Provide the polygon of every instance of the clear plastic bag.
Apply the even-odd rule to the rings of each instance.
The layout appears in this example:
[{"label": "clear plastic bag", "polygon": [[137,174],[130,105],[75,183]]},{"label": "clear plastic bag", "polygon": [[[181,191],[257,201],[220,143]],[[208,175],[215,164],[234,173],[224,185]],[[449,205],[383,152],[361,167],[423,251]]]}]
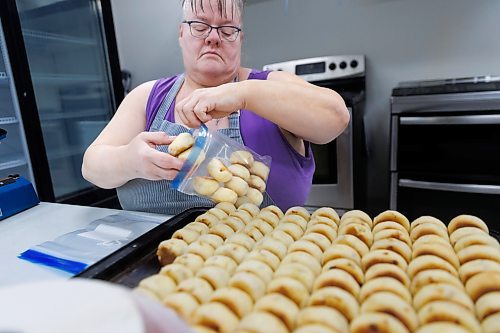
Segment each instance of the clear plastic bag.
[{"label": "clear plastic bag", "polygon": [[196,195],[207,198],[215,202],[230,202],[238,206],[243,203],[250,202],[260,206],[263,200],[272,159],[268,156],[262,156],[224,135],[218,132],[209,131],[203,123],[198,130],[194,131],[195,142],[182,168],[172,183],[173,188],[190,195]]},{"label": "clear plastic bag", "polygon": [[19,258],[35,263],[59,269],[73,274],[77,274],[96,262],[122,247],[146,232],[157,226],[163,222],[155,219],[125,212],[120,213],[107,216],[96,220],[89,224],[86,228],[77,230],[60,236],[51,241],[47,241],[43,243],[33,246],[19,255]]}]

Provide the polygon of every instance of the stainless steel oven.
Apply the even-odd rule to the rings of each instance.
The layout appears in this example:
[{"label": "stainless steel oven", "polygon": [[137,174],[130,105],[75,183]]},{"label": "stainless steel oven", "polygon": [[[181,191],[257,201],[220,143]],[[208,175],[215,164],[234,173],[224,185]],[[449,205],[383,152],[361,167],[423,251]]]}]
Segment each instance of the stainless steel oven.
[{"label": "stainless steel oven", "polygon": [[463,213],[477,215],[491,223],[499,223],[500,219],[500,130],[500,77],[481,77],[476,78],[403,83],[393,90],[391,113],[391,209],[397,209],[412,219],[422,215],[432,215],[447,221],[453,217]]},{"label": "stainless steel oven", "polygon": [[276,63],[264,66],[264,70],[272,70],[285,71],[297,74],[310,83],[335,90],[343,97],[351,115],[351,121],[346,129],[337,139],[326,145],[319,145],[311,144],[316,164],[312,188],[306,206],[313,207],[330,206],[342,211],[354,209],[365,209],[366,201],[366,148],[363,124],[365,93],[365,59],[363,55],[340,55],[303,59]]}]

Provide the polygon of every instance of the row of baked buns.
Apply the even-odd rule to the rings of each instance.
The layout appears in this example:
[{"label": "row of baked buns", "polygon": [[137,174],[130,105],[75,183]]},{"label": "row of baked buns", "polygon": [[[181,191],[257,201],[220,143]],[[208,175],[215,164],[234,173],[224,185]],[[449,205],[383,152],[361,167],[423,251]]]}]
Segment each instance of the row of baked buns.
[{"label": "row of baked buns", "polygon": [[413,292],[413,305],[418,314],[421,327],[419,331],[424,332],[433,332],[450,330],[457,332],[480,332],[479,322],[474,315],[474,305],[458,278],[458,271],[460,267],[460,263],[452,246],[446,225],[436,218],[424,216],[412,221],[411,228],[411,233],[413,244],[412,252],[413,258],[408,269],[408,273],[414,284]]},{"label": "row of baked buns", "polygon": [[487,333],[500,332],[500,246],[496,239],[490,236],[488,227],[484,222],[475,216],[465,215],[461,215],[451,220],[447,228],[450,238],[450,243],[455,251],[460,264],[458,272],[458,276],[465,287],[465,290],[471,300],[468,304],[468,310],[475,312],[476,317],[481,323],[482,332]]},{"label": "row of baked buns", "polygon": [[284,213],[275,205],[261,209],[249,202],[237,207],[231,203],[223,202],[199,216],[159,245],[157,254],[162,267],[159,273],[141,281],[138,288],[174,310],[191,325],[196,332],[405,332],[481,332],[481,328],[486,332],[498,332],[500,311],[500,248],[497,240],[488,235],[486,224],[476,217],[464,215],[459,216],[446,225],[436,218],[424,216],[411,222],[398,211],[385,211],[373,218],[359,210],[348,211],[340,218],[332,208],[323,207],[311,213],[301,207],[292,207]]},{"label": "row of baked buns", "polygon": [[[267,285],[265,295],[256,302],[253,311],[242,319],[234,332],[306,332],[317,327],[323,327],[330,332],[336,332],[337,323],[334,316],[341,320],[346,320],[336,310],[315,304],[314,290],[320,288],[316,285],[322,273],[321,261],[324,251],[331,246],[332,241],[336,238],[339,218],[336,212],[330,208],[321,208],[310,214],[306,209],[299,207],[291,207],[280,221],[278,228],[284,233],[270,234],[280,242],[285,245],[287,249],[273,273],[272,278]],[[343,327],[347,327],[346,321]],[[291,239],[285,236],[290,235]]]}]

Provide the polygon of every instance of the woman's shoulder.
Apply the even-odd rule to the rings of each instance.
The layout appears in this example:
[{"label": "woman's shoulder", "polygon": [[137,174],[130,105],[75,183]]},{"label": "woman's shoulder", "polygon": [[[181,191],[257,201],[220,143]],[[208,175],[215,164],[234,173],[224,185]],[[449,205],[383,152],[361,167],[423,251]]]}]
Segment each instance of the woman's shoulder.
[{"label": "woman's shoulder", "polygon": [[171,87],[171,86],[177,77],[178,76],[168,77],[147,81],[140,84],[130,92],[131,95],[135,95],[148,96],[152,94],[156,94],[157,92],[165,89]]},{"label": "woman's shoulder", "polygon": [[173,76],[165,77],[145,83],[148,84],[153,81],[152,89],[151,87],[151,92],[154,93],[160,91],[168,91],[173,85],[179,76],[180,75],[175,75]]}]

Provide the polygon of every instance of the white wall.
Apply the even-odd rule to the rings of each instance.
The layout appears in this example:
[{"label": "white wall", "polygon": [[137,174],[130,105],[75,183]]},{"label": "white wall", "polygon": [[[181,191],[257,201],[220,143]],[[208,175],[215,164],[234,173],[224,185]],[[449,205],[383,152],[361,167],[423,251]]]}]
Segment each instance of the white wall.
[{"label": "white wall", "polygon": [[[388,179],[390,104],[391,90],[399,81],[494,74],[500,75],[500,1],[496,0],[248,0],[245,16],[245,36],[243,62],[246,66],[260,68],[266,64],[286,60],[326,55],[361,53],[367,56],[367,104],[366,117],[370,156],[369,162],[372,178],[369,191],[374,203],[381,209],[387,207]],[[182,71],[182,64],[177,38],[178,24],[181,19],[179,0],[149,0],[145,1],[123,0],[112,0],[121,65],[132,72],[134,86],[141,82]]]},{"label": "white wall", "polygon": [[130,0],[111,0],[114,21],[121,68],[129,70],[132,74],[132,87],[136,86],[143,82],[174,74],[183,70],[183,66],[178,41],[178,29],[179,23],[182,19],[180,0],[148,0],[144,1]]}]

